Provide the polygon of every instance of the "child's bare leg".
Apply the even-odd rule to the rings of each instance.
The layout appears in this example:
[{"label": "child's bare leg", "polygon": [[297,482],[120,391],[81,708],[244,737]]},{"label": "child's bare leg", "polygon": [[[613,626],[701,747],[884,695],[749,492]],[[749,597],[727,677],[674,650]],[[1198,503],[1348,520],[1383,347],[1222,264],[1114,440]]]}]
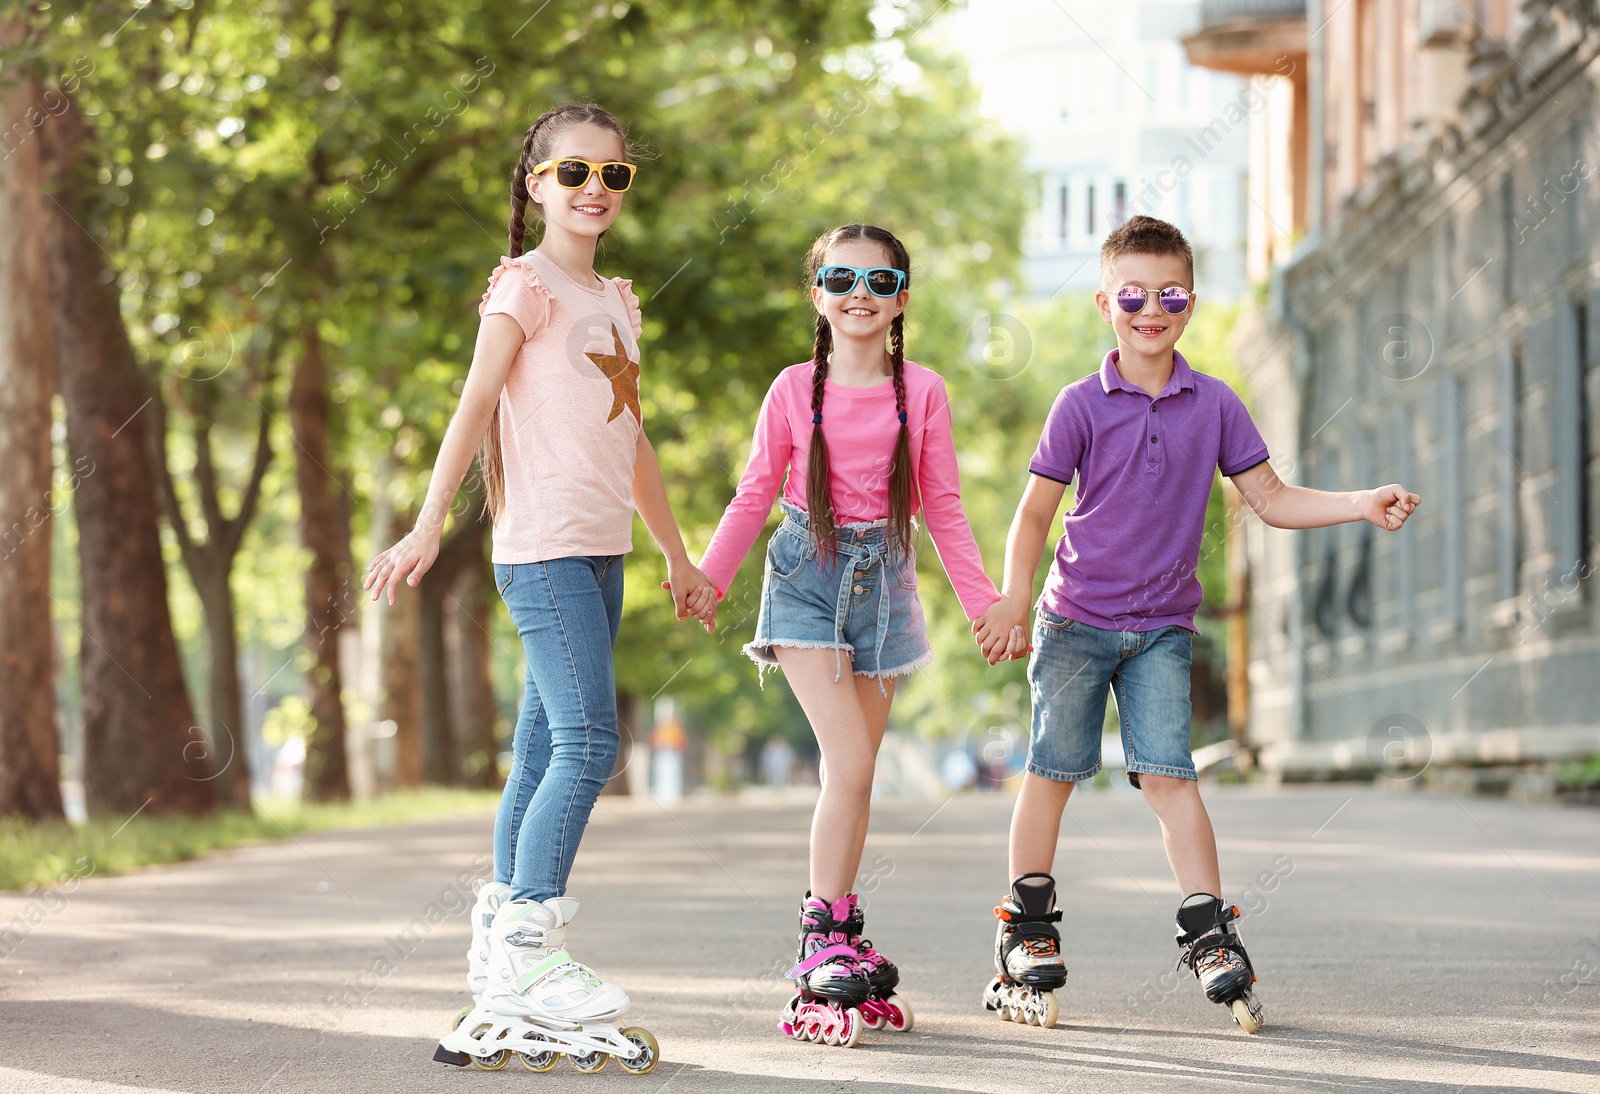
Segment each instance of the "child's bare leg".
[{"label": "child's bare leg", "polygon": [[1139,779],[1146,800],[1160,820],[1166,852],[1181,894],[1185,896],[1201,892],[1220,897],[1220,877],[1214,833],[1195,780],[1141,773]]},{"label": "child's bare leg", "polygon": [[1062,813],[1075,784],[1046,778],[1030,772],[1025,772],[1011,822],[1009,871],[1008,882],[1026,873],[1053,873],[1053,864]]},{"label": "child's bare leg", "polygon": [[842,660],[837,670],[834,649],[776,647],[774,651],[786,678],[812,726],[822,752],[821,791],[814,814],[810,845],[810,885],[813,895],[831,901],[843,898],[851,889],[860,852],[859,840],[869,805],[876,751],[866,716],[854,684],[850,653],[837,653]]},{"label": "child's bare leg", "polygon": [[[865,717],[875,764],[875,759],[882,742],[897,681],[893,678],[884,679],[883,683],[886,694],[880,695],[878,678],[863,676],[854,677],[857,696]],[[851,865],[852,891],[859,875],[870,818],[870,781],[867,805],[863,810]]]}]

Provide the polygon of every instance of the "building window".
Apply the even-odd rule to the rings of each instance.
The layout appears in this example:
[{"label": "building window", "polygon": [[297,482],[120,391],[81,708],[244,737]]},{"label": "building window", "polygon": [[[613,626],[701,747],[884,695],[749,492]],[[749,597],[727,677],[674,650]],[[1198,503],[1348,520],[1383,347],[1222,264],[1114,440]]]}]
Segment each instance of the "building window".
[{"label": "building window", "polygon": [[1095,200],[1096,196],[1096,186],[1091,182],[1086,189],[1086,232],[1090,235],[1094,235],[1096,231]]},{"label": "building window", "polygon": [[1127,187],[1125,181],[1118,180],[1114,185],[1114,198],[1113,215],[1114,223],[1119,225],[1127,219]]},{"label": "building window", "polygon": [[1069,192],[1067,184],[1063,182],[1059,188],[1059,236],[1062,241],[1067,240],[1069,233]]},{"label": "building window", "polygon": [[1522,540],[1521,531],[1520,466],[1518,460],[1520,441],[1518,422],[1521,403],[1520,394],[1523,347],[1520,342],[1502,349],[1500,367],[1499,490],[1502,511],[1499,523],[1497,595],[1501,601],[1514,599],[1519,592]]}]

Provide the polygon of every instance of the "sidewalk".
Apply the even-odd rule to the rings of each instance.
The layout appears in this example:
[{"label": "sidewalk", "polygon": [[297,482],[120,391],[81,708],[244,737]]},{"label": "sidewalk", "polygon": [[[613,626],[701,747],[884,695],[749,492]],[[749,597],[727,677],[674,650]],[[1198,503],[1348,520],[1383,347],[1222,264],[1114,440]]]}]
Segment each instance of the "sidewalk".
[{"label": "sidewalk", "polygon": [[870,1033],[851,1051],[791,1042],[775,1032],[805,878],[806,804],[792,800],[688,801],[668,812],[647,801],[603,799],[571,883],[584,908],[568,939],[576,955],[631,991],[633,1021],[658,1035],[664,1060],[651,1075],[500,1072],[450,1069],[429,1060],[435,1041],[465,999],[465,879],[488,864],[487,818],[310,837],[118,878],[89,879],[68,897],[0,896],[0,923],[33,923],[0,970],[0,1092],[173,1092],[546,1089],[609,1091],[1048,1091],[1377,1090],[1407,1094],[1472,1094],[1494,1090],[1600,1091],[1600,812],[1332,787],[1283,791],[1207,788],[1232,899],[1248,913],[1241,928],[1260,973],[1268,1027],[1248,1038],[1173,965],[1172,916],[1177,900],[1153,819],[1136,794],[1084,792],[1069,808],[1059,856],[1070,977],[1054,1031],[998,1022],[977,1004],[992,963],[993,905],[1002,893],[1009,799],[994,795],[877,802],[859,889],[869,902],[869,936],[901,965],[918,1024],[911,1034]]}]

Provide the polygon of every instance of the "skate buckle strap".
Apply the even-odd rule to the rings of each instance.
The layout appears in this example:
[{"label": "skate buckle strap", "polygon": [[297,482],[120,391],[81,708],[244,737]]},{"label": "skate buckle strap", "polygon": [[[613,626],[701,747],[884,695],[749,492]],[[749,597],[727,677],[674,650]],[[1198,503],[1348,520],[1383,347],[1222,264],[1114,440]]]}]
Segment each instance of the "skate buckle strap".
[{"label": "skate buckle strap", "polygon": [[857,958],[857,952],[853,946],[842,944],[833,944],[819,949],[798,963],[784,974],[787,979],[795,980],[830,960],[842,957]]},{"label": "skate buckle strap", "polygon": [[1012,911],[1001,906],[996,906],[995,913],[997,918],[1005,922],[1015,925],[1034,923],[1059,923],[1064,915],[1060,909],[1051,912],[1037,915],[1028,915],[1018,911]]},{"label": "skate buckle strap", "polygon": [[515,989],[520,992],[524,990],[547,973],[564,964],[576,964],[566,951],[562,950],[553,952],[537,965],[518,976],[515,982]]}]

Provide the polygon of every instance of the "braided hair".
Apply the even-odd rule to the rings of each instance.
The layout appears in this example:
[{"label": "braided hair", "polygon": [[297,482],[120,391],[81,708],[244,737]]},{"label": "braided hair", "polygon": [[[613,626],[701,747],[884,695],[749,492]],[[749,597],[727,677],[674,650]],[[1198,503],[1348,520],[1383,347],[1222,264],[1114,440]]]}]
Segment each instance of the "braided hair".
[{"label": "braided hair", "polygon": [[[527,179],[536,165],[550,158],[554,143],[561,132],[574,125],[587,124],[614,131],[621,139],[626,153],[629,145],[626,132],[613,115],[595,103],[573,102],[563,104],[540,115],[524,135],[520,154],[512,173],[510,189],[511,214],[508,226],[509,257],[515,258],[524,255],[527,231],[526,218],[530,202]],[[479,451],[480,469],[484,484],[484,512],[492,521],[498,517],[504,505],[504,472],[501,457],[499,413],[496,408]],[[542,207],[535,203],[533,209],[542,222]]]},{"label": "braided hair", "polygon": [[[830,487],[830,465],[821,426],[826,381],[833,342],[831,325],[820,310],[817,315],[812,360],[812,394],[813,430],[808,454],[807,495],[808,520],[813,540],[819,551],[832,555],[837,552],[837,539]],[[904,375],[904,313],[895,317],[890,326],[887,345],[893,381],[899,425],[888,480],[889,509],[888,520],[891,547],[904,555],[909,553],[911,533],[911,456]],[[849,224],[823,234],[814,242],[807,259],[807,287],[814,285],[818,271],[827,263],[827,255],[838,244],[856,239],[880,243],[888,253],[891,266],[906,273],[902,288],[909,289],[911,276],[909,253],[903,244],[888,230],[873,225]]]}]

